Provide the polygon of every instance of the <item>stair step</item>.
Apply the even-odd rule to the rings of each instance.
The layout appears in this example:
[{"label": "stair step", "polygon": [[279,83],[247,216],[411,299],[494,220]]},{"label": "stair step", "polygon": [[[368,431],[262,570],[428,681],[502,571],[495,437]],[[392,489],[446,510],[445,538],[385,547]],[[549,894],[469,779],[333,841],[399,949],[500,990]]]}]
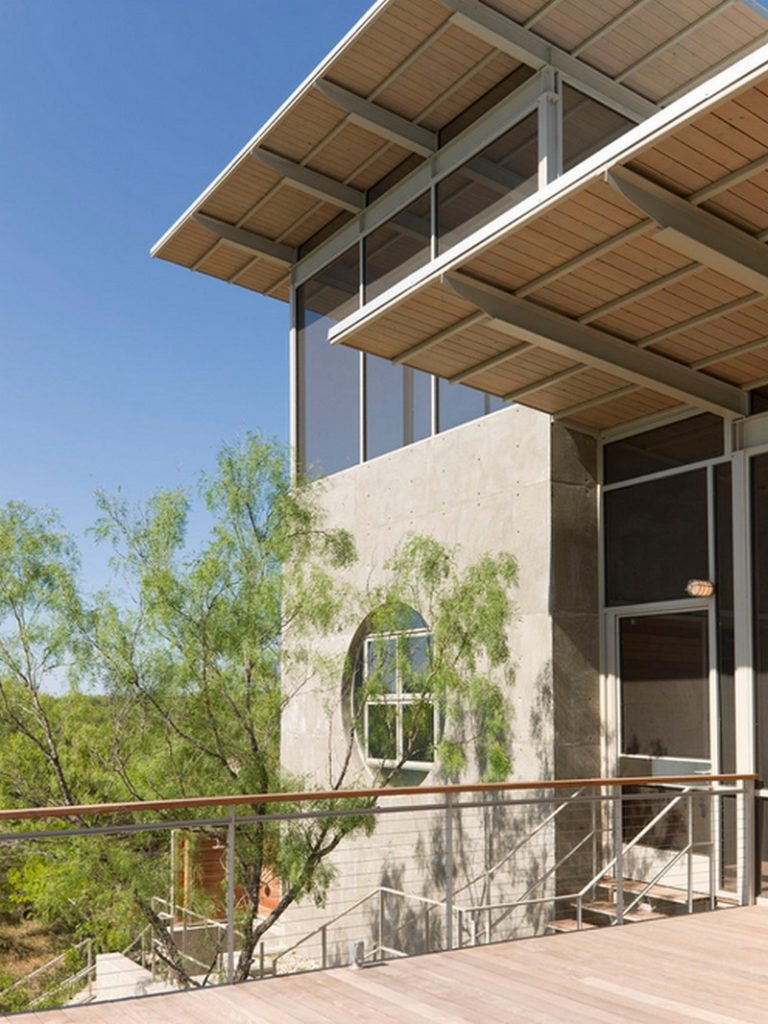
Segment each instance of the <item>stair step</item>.
[{"label": "stair step", "polygon": [[[653,901],[654,899],[677,904],[687,904],[688,900],[687,890],[683,888],[656,884],[649,889],[644,898]],[[640,893],[645,889],[647,882],[639,880],[625,878],[622,883],[624,893],[636,895]],[[692,899],[694,903],[709,902],[709,894],[693,890]],[[614,877],[607,876],[603,879],[603,883],[612,895],[616,888],[616,881]]]},{"label": "stair step", "polygon": [[581,930],[593,930],[599,928],[599,925],[588,922],[583,922],[580,930],[575,918],[562,918],[548,922],[547,927],[548,930],[556,933],[569,933]]},{"label": "stair step", "polygon": [[[583,914],[590,915],[602,919],[609,924],[617,918],[617,907],[613,901],[596,900],[583,902]],[[623,922],[632,923],[665,918],[669,915],[657,911],[649,910],[636,906],[632,911],[623,915]]]}]

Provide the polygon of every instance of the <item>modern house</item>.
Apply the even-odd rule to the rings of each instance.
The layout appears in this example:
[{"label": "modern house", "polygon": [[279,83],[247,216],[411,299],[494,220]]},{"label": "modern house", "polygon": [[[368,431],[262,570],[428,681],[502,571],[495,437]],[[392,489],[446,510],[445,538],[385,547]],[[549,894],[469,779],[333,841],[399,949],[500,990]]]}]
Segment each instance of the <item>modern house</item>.
[{"label": "modern house", "polygon": [[[513,552],[520,564],[519,613],[510,637],[516,660],[514,748],[515,777],[658,776],[739,770],[768,777],[768,254],[768,25],[759,5],[732,0],[379,0],[151,250],[153,255],[290,304],[292,440],[299,464],[323,474],[330,521],[353,529],[361,552],[356,581],[376,575],[404,535],[418,531],[458,545],[467,561],[487,550]],[[284,756],[290,768],[325,782],[330,743],[317,695],[309,691],[284,722]],[[361,778],[371,763],[396,757],[408,699],[401,680],[392,677],[393,748],[377,740],[374,706],[355,754]],[[768,819],[758,814],[758,858],[768,890]],[[365,647],[366,636],[329,637],[329,654]],[[410,767],[428,778],[431,756],[427,739]],[[731,854],[726,842],[718,853],[720,885],[727,889]],[[344,680],[338,679],[337,727],[344,726]],[[423,619],[410,628],[414,638],[429,632]]]}]

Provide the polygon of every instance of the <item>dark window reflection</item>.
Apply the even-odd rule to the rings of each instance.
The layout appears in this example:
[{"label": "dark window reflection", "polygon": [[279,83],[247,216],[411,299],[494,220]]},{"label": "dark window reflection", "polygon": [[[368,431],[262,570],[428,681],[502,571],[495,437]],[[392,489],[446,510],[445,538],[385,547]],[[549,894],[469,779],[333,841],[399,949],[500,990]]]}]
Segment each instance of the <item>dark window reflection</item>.
[{"label": "dark window reflection", "polygon": [[757,727],[757,770],[762,780],[768,779],[768,455],[762,455],[752,459],[752,526],[754,593],[755,694]]},{"label": "dark window reflection", "polygon": [[688,579],[709,579],[708,559],[707,500],[706,469],[659,479],[607,492],[604,501],[605,521],[606,595],[609,605],[632,604],[684,598]]},{"label": "dark window reflection", "polygon": [[329,329],[356,309],[359,303],[359,270],[358,247],[354,246],[298,289],[299,406],[299,459],[306,473],[314,476],[331,474],[359,462],[360,355],[353,350],[342,346],[330,346],[327,339]]},{"label": "dark window reflection", "polygon": [[609,142],[623,134],[633,126],[634,122],[572,88],[564,84],[562,93],[563,111],[563,155],[564,171],[591,155]]},{"label": "dark window reflection", "polygon": [[460,168],[439,182],[437,188],[438,251],[444,251],[464,237],[535,191],[537,184],[538,158],[537,116],[535,113],[525,118]]},{"label": "dark window reflection", "polygon": [[612,483],[658,472],[702,460],[715,458],[723,454],[723,423],[720,418],[711,414],[702,414],[605,445],[604,453],[604,474],[606,483]]},{"label": "dark window reflection", "polygon": [[430,254],[430,194],[425,193],[367,236],[364,243],[365,263],[364,271],[365,287],[365,301],[370,301],[414,270],[428,262]]},{"label": "dark window reflection", "polygon": [[622,753],[658,757],[709,759],[709,726],[707,612],[646,616],[623,619],[620,624]]}]

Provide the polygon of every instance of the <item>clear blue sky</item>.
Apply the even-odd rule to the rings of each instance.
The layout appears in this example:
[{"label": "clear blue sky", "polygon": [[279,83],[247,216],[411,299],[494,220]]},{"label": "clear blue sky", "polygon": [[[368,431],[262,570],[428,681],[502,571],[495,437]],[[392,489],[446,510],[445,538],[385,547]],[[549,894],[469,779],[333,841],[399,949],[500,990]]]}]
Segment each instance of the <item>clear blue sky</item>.
[{"label": "clear blue sky", "polygon": [[[149,248],[369,6],[367,0],[0,0],[0,402],[0,504],[12,499],[58,508],[67,527],[79,537],[94,518],[94,489],[122,490],[137,501],[161,487],[193,486],[199,469],[210,468],[218,444],[256,428],[288,440],[287,311],[285,305],[148,257]],[[85,583],[102,583],[106,555],[85,541]]]}]

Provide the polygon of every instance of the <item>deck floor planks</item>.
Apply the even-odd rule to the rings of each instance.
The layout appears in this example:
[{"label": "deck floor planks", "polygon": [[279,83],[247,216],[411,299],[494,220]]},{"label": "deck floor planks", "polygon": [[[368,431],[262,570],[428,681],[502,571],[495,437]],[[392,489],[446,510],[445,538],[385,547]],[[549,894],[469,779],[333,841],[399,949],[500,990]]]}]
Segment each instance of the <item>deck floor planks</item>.
[{"label": "deck floor planks", "polygon": [[768,908],[760,906],[599,930],[411,958],[357,971],[347,968],[200,991],[3,1017],[0,1024],[186,1024],[213,1020],[236,1024],[329,1024],[344,1020],[393,1024],[429,1021],[459,1024],[480,1020],[494,1022],[523,1021],[535,1024],[567,1020],[571,1024],[627,1024],[641,1019],[648,1024],[745,1024],[764,1021],[768,993],[764,954],[768,941]]}]

